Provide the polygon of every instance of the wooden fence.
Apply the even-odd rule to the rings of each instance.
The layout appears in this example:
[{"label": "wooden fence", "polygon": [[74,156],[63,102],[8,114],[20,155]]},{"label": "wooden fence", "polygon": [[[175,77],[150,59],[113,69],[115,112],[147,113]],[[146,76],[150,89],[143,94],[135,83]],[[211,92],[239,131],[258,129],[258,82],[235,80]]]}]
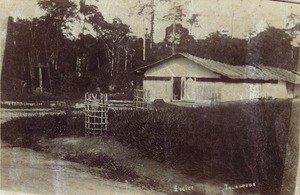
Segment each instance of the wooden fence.
[{"label": "wooden fence", "polygon": [[133,101],[131,100],[108,100],[108,106],[110,110],[133,110]]},{"label": "wooden fence", "polygon": [[150,91],[148,90],[139,89],[135,89],[134,92],[134,96],[133,105],[134,109],[150,109]]},{"label": "wooden fence", "polygon": [[99,93],[86,93],[85,96],[85,132],[86,136],[95,136],[100,135],[106,131],[107,131],[108,125],[108,98],[107,94]]}]

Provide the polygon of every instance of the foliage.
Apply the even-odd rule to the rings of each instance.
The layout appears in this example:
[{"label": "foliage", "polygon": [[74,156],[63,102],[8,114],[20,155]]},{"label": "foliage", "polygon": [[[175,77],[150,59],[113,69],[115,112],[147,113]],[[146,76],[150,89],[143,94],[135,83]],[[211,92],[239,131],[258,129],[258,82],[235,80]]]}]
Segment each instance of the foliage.
[{"label": "foliage", "polygon": [[[107,89],[110,84],[120,89],[128,85],[131,81],[128,76],[127,72],[135,67],[133,63],[140,61],[135,56],[138,52],[140,46],[136,37],[129,35],[130,31],[129,25],[123,24],[121,20],[117,18],[111,23],[106,22],[96,6],[92,5],[86,5],[82,0],[79,6],[72,1],[68,0],[59,1],[39,0],[38,5],[47,12],[39,18],[14,20],[10,17],[8,28],[8,36],[4,59],[3,79],[2,86],[8,86],[1,89],[5,89],[10,86],[9,82],[15,80],[21,80],[29,91],[34,92],[39,85],[38,78],[38,72],[36,67],[39,63],[50,68],[42,70],[43,78],[43,88],[47,91],[55,94],[69,92],[73,88],[82,89],[81,93],[84,93],[85,87],[95,86],[99,85],[103,89]],[[84,23],[90,23],[97,33],[97,37],[85,33],[85,28],[76,40],[71,32],[71,21],[80,20],[80,14],[84,14]],[[76,81],[85,80],[86,77],[88,81],[82,83]],[[95,77],[100,77],[97,79],[92,79]],[[69,77],[73,82],[69,82]],[[98,83],[92,83],[97,80]]]},{"label": "foliage", "polygon": [[236,104],[228,106],[222,106],[214,108],[184,108],[176,107],[150,111],[111,111],[109,114],[109,133],[115,136],[119,141],[128,146],[138,148],[143,156],[156,159],[183,171],[185,173],[194,176],[197,180],[209,179],[213,179],[230,184],[254,182],[258,185],[259,193],[266,194],[277,194],[280,189],[285,157],[285,149],[289,127],[289,120],[291,108],[290,102],[264,102],[244,104]]},{"label": "foliage", "polygon": [[187,28],[185,28],[180,24],[176,24],[175,31],[175,36],[173,33],[173,25],[170,25],[170,26],[166,28],[166,32],[165,41],[169,48],[170,47],[171,47],[173,43],[173,40],[176,47],[176,51],[179,52],[189,52],[189,50],[190,46],[194,43],[194,39],[193,37],[189,35],[189,32]]},{"label": "foliage", "polygon": [[273,28],[275,27],[269,27],[267,30],[260,33],[255,37],[250,40],[248,46],[248,53],[246,61],[249,64],[261,64],[269,66],[278,67],[288,69],[293,69],[291,61],[291,43],[292,39],[284,30]]},{"label": "foliage", "polygon": [[201,15],[199,14],[192,14],[192,15],[187,21],[187,22],[190,26],[189,32],[190,32],[191,35],[193,30],[194,25],[198,25],[199,22],[198,17]]},{"label": "foliage", "polygon": [[[176,30],[177,24],[182,22],[184,17],[186,17],[184,10],[185,5],[189,3],[190,2],[186,1],[180,2],[176,0],[170,1],[172,0],[167,0],[167,2],[171,2],[172,5],[171,5],[170,9],[167,14],[168,15],[163,16],[162,20],[172,22],[172,26],[171,40],[169,40],[172,44],[171,43],[172,50],[172,54],[174,54],[177,52],[176,43],[178,40],[176,36],[178,35]],[[166,32],[166,39],[168,36],[168,34]],[[168,32],[167,30],[165,31]]]},{"label": "foliage", "polygon": [[32,147],[36,145],[36,142],[42,138],[50,138],[70,136],[83,136],[85,132],[81,129],[84,128],[84,123],[83,116],[59,115],[55,116],[47,115],[48,116],[25,117],[17,119],[14,119],[3,124],[1,124],[1,139],[6,141],[13,146],[24,147]]},{"label": "foliage", "polygon": [[183,11],[183,6],[185,5],[181,4],[175,4],[174,2],[174,4],[170,10],[168,14],[163,17],[163,20],[172,21],[177,21],[175,22],[182,21],[183,21],[183,19],[186,15]]},{"label": "foliage", "polygon": [[[262,101],[257,103],[237,104],[227,106],[194,108],[189,108],[162,106],[162,102],[156,102],[161,109],[145,111],[109,111],[109,133],[125,145],[139,149],[142,156],[149,158],[153,158],[192,176],[198,181],[210,179],[229,184],[256,182],[258,189],[257,194],[276,194],[280,191],[283,171],[286,154],[286,148],[291,110],[291,101],[274,101],[268,102]],[[77,116],[73,115],[61,115],[59,116],[28,117],[12,120],[1,125],[1,139],[15,146],[27,147],[41,149],[38,143],[42,138],[49,139],[60,137],[84,136],[84,115]],[[81,162],[86,162],[90,165],[96,165],[103,162],[96,156],[80,161],[81,157],[89,157],[77,152],[75,156],[70,156],[70,160]]]},{"label": "foliage", "polygon": [[[43,87],[47,93],[58,94],[70,93],[74,89],[79,96],[83,94],[86,88],[99,87],[105,90],[110,88],[119,91],[129,87],[134,78],[130,73],[137,68],[160,60],[174,54],[176,45],[176,52],[185,52],[197,56],[235,65],[258,64],[289,69],[295,69],[295,60],[291,62],[291,45],[292,35],[298,27],[297,23],[292,29],[284,30],[271,27],[248,40],[234,38],[219,32],[212,33],[204,40],[195,40],[191,32],[194,25],[198,25],[199,14],[192,14],[187,21],[190,26],[190,32],[181,24],[185,17],[185,4],[189,1],[176,2],[172,4],[163,19],[173,24],[166,28],[165,40],[159,43],[154,43],[150,40],[146,61],[143,61],[143,39],[132,35],[130,27],[119,18],[114,18],[112,22],[107,22],[97,6],[82,0],[77,3],[70,0],[39,0],[38,5],[46,12],[42,17],[30,19],[17,19],[9,18],[1,84],[4,96],[13,98],[13,93],[22,99],[22,92],[27,96],[38,91],[39,83],[39,76],[37,66],[40,62],[44,67],[42,71],[43,79]],[[173,3],[169,0],[150,0],[145,2],[139,1],[138,14],[150,14],[151,27],[150,36],[153,40],[153,25],[157,2]],[[84,24],[80,35],[75,37],[71,28],[74,21]],[[87,31],[87,24],[92,27]],[[8,90],[12,87],[14,92]],[[97,35],[92,35],[93,30]]]},{"label": "foliage", "polygon": [[222,34],[218,31],[214,33],[212,33],[202,42],[198,42],[196,51],[200,51],[202,57],[234,65],[244,65],[245,63],[245,58],[246,54],[247,44],[246,40],[239,39],[237,38],[233,38],[227,35],[223,34]]}]

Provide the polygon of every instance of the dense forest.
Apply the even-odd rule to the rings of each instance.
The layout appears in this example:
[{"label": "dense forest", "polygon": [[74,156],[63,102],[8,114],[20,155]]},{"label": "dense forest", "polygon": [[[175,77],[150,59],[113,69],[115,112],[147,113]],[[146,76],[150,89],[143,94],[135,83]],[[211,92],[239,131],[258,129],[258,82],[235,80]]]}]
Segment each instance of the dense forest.
[{"label": "dense forest", "polygon": [[[218,31],[210,34],[204,39],[195,39],[191,33],[194,26],[198,21],[199,14],[195,14],[190,18],[186,18],[181,5],[175,5],[163,19],[171,23],[165,30],[165,36],[163,41],[157,43],[153,42],[155,5],[153,1],[137,4],[137,14],[149,14],[151,26],[143,38],[132,35],[130,26],[126,24],[119,18],[115,18],[110,22],[106,21],[96,5],[88,5],[82,0],[77,4],[70,0],[38,0],[38,6],[46,12],[41,17],[30,19],[9,18],[8,22],[6,43],[1,81],[2,99],[20,99],[40,93],[39,75],[41,74],[45,94],[68,97],[75,94],[79,97],[85,92],[99,88],[103,91],[128,93],[134,86],[134,77],[133,70],[141,66],[152,63],[178,52],[182,52],[234,65],[260,64],[294,70],[296,54],[291,44],[294,34],[291,30],[279,29],[269,26],[265,31],[251,35],[247,40],[232,37],[225,33]],[[74,22],[79,22],[83,25],[79,36],[73,36],[71,26]],[[189,28],[185,28],[182,24],[184,20],[189,24]],[[92,29],[94,33],[89,33],[88,28]]]}]

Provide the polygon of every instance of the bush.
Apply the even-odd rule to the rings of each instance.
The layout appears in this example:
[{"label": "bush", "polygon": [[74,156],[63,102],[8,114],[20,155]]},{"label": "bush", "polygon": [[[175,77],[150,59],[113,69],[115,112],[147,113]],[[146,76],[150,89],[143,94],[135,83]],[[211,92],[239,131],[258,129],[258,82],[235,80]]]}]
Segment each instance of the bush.
[{"label": "bush", "polygon": [[153,158],[173,166],[188,174],[193,176],[199,180],[204,179],[214,179],[231,184],[254,182],[260,187],[260,193],[266,193],[277,194],[280,189],[283,173],[285,154],[285,149],[289,126],[290,110],[290,102],[286,101],[278,102],[263,102],[214,107],[196,108],[185,108],[177,107],[160,110],[136,111],[110,111],[109,116],[109,133],[116,137],[119,141],[128,146],[138,148],[145,157]]},{"label": "bush", "polygon": [[25,117],[22,118],[14,119],[3,124],[1,124],[1,139],[6,141],[14,146],[27,147],[32,147],[36,146],[36,142],[42,138],[40,137],[51,138],[67,136],[84,136],[84,120],[83,115],[75,116],[74,117],[65,115],[55,115],[57,116],[50,115],[45,116]]}]

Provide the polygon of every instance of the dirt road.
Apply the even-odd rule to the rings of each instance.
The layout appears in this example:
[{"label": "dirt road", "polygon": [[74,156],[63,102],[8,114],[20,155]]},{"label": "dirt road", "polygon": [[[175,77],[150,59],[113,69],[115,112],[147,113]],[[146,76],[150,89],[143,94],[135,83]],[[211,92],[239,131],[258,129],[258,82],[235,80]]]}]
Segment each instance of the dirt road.
[{"label": "dirt road", "polygon": [[143,190],[128,184],[107,180],[93,175],[88,172],[88,168],[79,164],[52,158],[46,154],[41,154],[29,149],[17,148],[10,148],[6,146],[2,146],[1,151],[1,194],[7,194],[3,192],[18,192],[34,194],[100,194],[115,195],[120,194],[124,195],[141,194],[159,194],[156,192]]}]

